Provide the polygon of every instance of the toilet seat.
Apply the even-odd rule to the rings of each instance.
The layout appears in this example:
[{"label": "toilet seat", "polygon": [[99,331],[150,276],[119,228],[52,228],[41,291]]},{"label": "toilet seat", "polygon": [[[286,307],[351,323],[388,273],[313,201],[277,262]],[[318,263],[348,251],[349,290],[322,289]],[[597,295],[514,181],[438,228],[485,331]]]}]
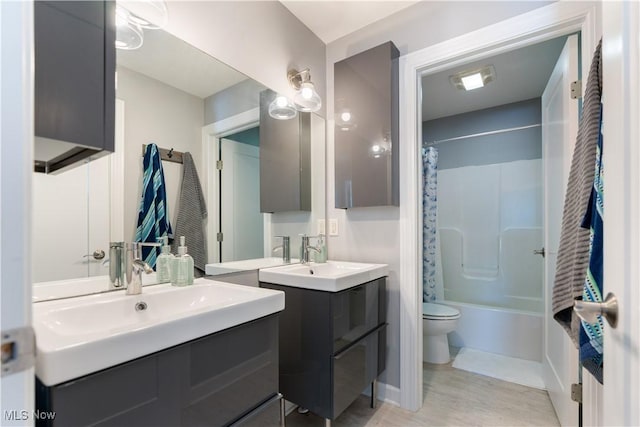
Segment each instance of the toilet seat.
[{"label": "toilet seat", "polygon": [[445,320],[456,319],[460,317],[460,311],[456,308],[441,304],[433,303],[423,303],[423,319],[440,320]]}]

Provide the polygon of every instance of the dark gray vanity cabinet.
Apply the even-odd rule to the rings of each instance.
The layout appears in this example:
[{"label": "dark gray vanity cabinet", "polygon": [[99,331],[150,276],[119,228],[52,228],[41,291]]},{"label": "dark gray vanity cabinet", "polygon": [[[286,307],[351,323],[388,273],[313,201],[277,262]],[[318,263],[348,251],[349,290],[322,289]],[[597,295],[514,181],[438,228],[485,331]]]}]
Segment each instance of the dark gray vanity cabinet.
[{"label": "dark gray vanity cabinet", "polygon": [[38,421],[38,426],[226,426],[248,418],[264,409],[277,413],[263,420],[260,425],[279,425],[278,395],[278,315],[274,314],[95,373],[61,384],[49,387],[37,381],[36,388],[36,408],[41,411],[55,411],[56,415],[53,421]]},{"label": "dark gray vanity cabinet", "polygon": [[334,420],[385,370],[386,338],[386,278],[385,277],[339,292],[327,292],[261,282],[261,287],[285,291],[286,306],[280,318],[280,391],[286,399],[326,419]]},{"label": "dark gray vanity cabinet", "polygon": [[299,112],[295,118],[287,120],[278,120],[271,117],[268,112],[269,106],[277,95],[274,91],[268,89],[260,93],[260,128],[259,132],[260,162],[260,211],[267,213],[295,211],[311,211],[311,118],[310,113]]},{"label": "dark gray vanity cabinet", "polygon": [[334,64],[335,122],[334,130],[335,146],[335,207],[342,208],[399,205],[399,152],[398,148],[399,136],[399,97],[398,63],[399,51],[391,41],[350,57]]},{"label": "dark gray vanity cabinet", "polygon": [[116,63],[115,42],[115,1],[35,1],[34,6],[35,88],[35,138],[34,155],[36,172],[54,173],[81,164],[83,160],[97,157],[114,151],[115,111],[115,67]]}]

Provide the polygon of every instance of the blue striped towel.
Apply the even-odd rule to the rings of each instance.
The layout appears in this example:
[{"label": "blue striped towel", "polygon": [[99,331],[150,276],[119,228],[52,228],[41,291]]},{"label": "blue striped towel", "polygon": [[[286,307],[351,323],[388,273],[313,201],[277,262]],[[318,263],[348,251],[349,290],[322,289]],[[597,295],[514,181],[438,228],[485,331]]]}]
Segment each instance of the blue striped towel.
[{"label": "blue striped towel", "polygon": [[[603,299],[603,188],[603,171],[602,156],[603,138],[600,130],[596,153],[595,176],[589,206],[582,225],[590,230],[590,241],[589,262],[582,299],[585,301],[602,303]],[[603,318],[599,315],[597,323],[591,324],[581,320],[581,328],[579,336],[579,346],[581,364],[601,383],[603,383]],[[602,124],[602,105],[600,111],[600,129]]]},{"label": "blue striped towel", "polygon": [[[168,209],[166,199],[166,190],[163,170],[158,148],[155,143],[147,145],[144,157],[143,166],[144,172],[143,176],[142,193],[138,217],[135,241],[157,243],[160,238],[166,235],[172,238],[173,234],[169,220]],[[142,259],[155,269],[156,258],[160,252],[160,248],[152,247],[142,247]]]}]

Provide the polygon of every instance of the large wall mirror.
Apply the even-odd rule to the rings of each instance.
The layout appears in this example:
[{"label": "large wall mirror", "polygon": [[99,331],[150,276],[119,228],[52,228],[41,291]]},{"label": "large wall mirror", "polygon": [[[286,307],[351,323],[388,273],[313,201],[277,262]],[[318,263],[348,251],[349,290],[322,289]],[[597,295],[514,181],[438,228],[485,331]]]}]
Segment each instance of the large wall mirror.
[{"label": "large wall mirror", "polygon": [[[259,93],[267,88],[163,30],[146,31],[143,46],[136,50],[117,52],[116,152],[57,175],[34,174],[33,261],[33,283],[78,279],[78,295],[96,291],[83,288],[81,284],[86,278],[105,279],[104,290],[108,290],[109,241],[134,241],[142,182],[142,146],[153,142],[161,148],[192,154],[207,201],[208,213],[206,229],[209,263],[274,256],[271,249],[277,244],[276,235],[291,235],[292,257],[296,257],[301,234],[317,234],[318,221],[325,218],[325,120],[315,115],[311,116],[312,210],[307,212],[259,213],[259,160],[260,153]],[[182,164],[163,160],[169,218],[175,222],[182,175]],[[223,160],[223,170],[216,168],[217,160]],[[218,241],[218,233],[223,233],[222,241]]]}]

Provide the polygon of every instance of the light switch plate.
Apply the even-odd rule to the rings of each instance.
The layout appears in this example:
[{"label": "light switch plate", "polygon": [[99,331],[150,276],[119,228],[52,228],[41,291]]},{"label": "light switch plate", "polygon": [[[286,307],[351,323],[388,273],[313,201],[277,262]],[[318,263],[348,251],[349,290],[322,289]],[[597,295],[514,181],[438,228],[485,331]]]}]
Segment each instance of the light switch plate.
[{"label": "light switch plate", "polygon": [[317,224],[317,234],[319,235],[321,234],[326,236],[326,223],[325,219],[318,219]]},{"label": "light switch plate", "polygon": [[335,219],[329,219],[329,235],[332,236],[337,236],[339,235],[338,228],[338,220],[334,218]]}]

